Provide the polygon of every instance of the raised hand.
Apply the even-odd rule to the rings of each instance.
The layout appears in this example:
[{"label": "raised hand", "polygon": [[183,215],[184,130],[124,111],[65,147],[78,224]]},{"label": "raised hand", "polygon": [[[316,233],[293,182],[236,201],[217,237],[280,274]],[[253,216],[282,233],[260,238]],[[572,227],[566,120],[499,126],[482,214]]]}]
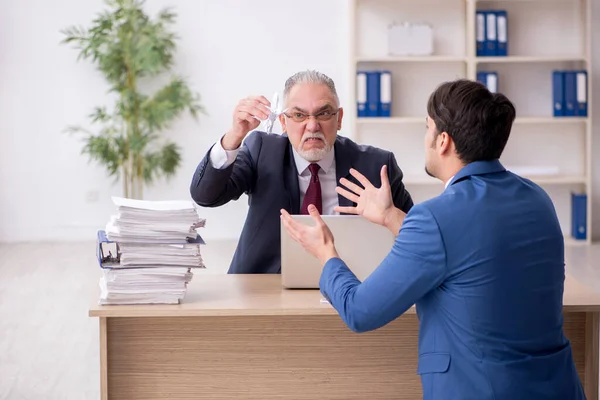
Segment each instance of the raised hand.
[{"label": "raised hand", "polygon": [[387,167],[384,165],[381,169],[381,188],[376,188],[364,175],[353,169],[350,170],[351,175],[354,176],[363,187],[360,186],[344,178],[340,179],[340,184],[346,187],[337,186],[336,192],[353,202],[356,203],[356,207],[335,207],[336,212],[360,215],[372,222],[392,229],[390,225],[391,218],[395,221],[399,217],[403,218],[404,213],[394,207],[389,180],[387,174]]},{"label": "raised hand", "polygon": [[221,143],[225,150],[233,150],[238,148],[247,134],[258,127],[262,121],[267,119],[270,113],[270,109],[271,103],[263,96],[254,96],[241,99],[234,110],[233,115],[232,127],[224,136]]},{"label": "raised hand", "polygon": [[315,226],[309,226],[297,221],[293,219],[287,211],[283,209],[281,211],[281,217],[284,226],[290,237],[299,243],[307,252],[315,257],[324,265],[329,258],[339,257],[334,245],[334,238],[329,228],[325,223],[314,205],[310,205],[307,210],[315,222]]}]

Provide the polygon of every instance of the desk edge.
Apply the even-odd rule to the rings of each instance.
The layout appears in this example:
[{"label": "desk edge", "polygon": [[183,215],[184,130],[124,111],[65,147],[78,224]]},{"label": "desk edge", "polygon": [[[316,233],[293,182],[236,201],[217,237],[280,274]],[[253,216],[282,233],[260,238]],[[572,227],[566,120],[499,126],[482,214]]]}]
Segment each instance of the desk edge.
[{"label": "desk edge", "polygon": [[[147,318],[152,317],[230,317],[253,316],[300,316],[323,315],[338,315],[337,311],[330,306],[323,306],[322,308],[272,309],[176,309],[162,308],[154,309],[145,305],[143,309],[128,308],[136,306],[124,306],[128,309],[123,310],[120,305],[109,305],[102,308],[89,309],[88,317],[143,317]],[[581,312],[600,312],[600,305],[568,305],[563,307],[564,313]],[[416,314],[415,308],[411,307],[405,314]]]}]

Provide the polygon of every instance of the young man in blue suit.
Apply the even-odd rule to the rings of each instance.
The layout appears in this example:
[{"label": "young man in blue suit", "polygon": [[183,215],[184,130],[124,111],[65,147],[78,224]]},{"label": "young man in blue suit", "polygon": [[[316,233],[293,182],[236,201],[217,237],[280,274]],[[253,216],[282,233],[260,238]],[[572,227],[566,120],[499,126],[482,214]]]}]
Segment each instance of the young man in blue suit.
[{"label": "young man in blue suit", "polygon": [[506,170],[499,160],[508,140],[515,114],[514,106],[503,94],[493,94],[477,82],[459,80],[442,84],[432,93],[427,106],[427,131],[425,136],[426,172],[444,182],[446,187],[441,195],[416,205],[406,214],[392,205],[386,167],[381,167],[381,187],[357,171],[352,171],[361,186],[342,179],[338,192],[358,205],[342,209],[387,227],[398,236],[389,254],[372,274],[361,283],[338,256],[331,233],[313,206],[308,208],[318,224],[309,227],[291,219],[286,211],[282,210],[284,224],[290,235],[324,264],[320,285],[321,291],[351,329],[360,332],[376,329],[397,318],[415,303],[420,321],[418,373],[421,377],[424,400],[501,400],[580,400],[585,398],[572,356],[571,346],[563,331],[564,242],[553,204],[548,195],[537,185]]},{"label": "young man in blue suit", "polygon": [[279,210],[284,209],[293,214],[307,213],[307,203],[314,203],[323,214],[337,214],[336,207],[352,206],[352,202],[335,192],[340,178],[353,179],[349,172],[351,168],[359,169],[370,181],[379,182],[379,166],[386,165],[389,170],[390,191],[395,206],[407,213],[414,204],[402,181],[403,175],[392,153],[375,147],[359,145],[347,138],[336,135],[342,124],[343,110],[340,106],[334,82],[324,74],[313,71],[304,71],[296,74],[287,80],[284,91],[285,113],[279,116],[285,135],[269,134],[254,130],[270,113],[270,102],[262,96],[242,99],[234,110],[231,128],[207,153],[197,168],[191,184],[191,196],[197,204],[207,207],[217,207],[237,199],[244,193],[248,194],[249,206],[247,218],[234,256],[229,269],[229,273],[279,273],[281,267]]}]

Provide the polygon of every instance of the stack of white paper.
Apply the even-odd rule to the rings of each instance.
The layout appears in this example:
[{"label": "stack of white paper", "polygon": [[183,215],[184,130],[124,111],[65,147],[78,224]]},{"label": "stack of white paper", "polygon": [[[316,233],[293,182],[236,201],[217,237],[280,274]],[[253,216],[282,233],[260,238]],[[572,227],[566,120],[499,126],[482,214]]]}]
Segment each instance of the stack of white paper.
[{"label": "stack of white paper", "polygon": [[192,201],[147,201],[113,197],[113,201],[117,207],[117,213],[111,217],[106,227],[105,239],[117,244],[118,262],[106,263],[100,283],[101,292],[99,304],[177,304],[185,297],[187,286],[193,276],[191,268],[205,268],[201,255],[201,245],[204,244],[196,229],[204,226],[205,220],[200,218]]},{"label": "stack of white paper", "polygon": [[149,201],[112,197],[113,201],[117,206],[118,213],[111,218],[107,225],[106,230],[107,235],[110,240],[118,242],[149,243],[184,243],[188,239],[195,239],[197,235],[196,228],[204,226],[205,220],[200,218],[192,202],[188,201]]},{"label": "stack of white paper", "polygon": [[185,296],[187,285],[192,278],[192,274],[189,269],[165,267],[166,268],[132,269],[106,269],[100,281],[101,294],[99,303],[105,305],[112,304],[177,304]]},{"label": "stack of white paper", "polygon": [[121,243],[119,246],[121,252],[120,261],[121,268],[133,268],[143,266],[148,267],[152,266],[156,267],[175,266],[194,268],[204,268],[204,266],[200,251],[200,243],[172,244],[150,244],[152,245],[133,243]]}]

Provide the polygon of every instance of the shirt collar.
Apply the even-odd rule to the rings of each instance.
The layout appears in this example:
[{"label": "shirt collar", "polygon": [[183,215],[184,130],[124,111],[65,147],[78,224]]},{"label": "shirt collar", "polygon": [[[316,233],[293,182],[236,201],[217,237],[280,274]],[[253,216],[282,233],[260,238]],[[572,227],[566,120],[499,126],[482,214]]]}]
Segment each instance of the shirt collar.
[{"label": "shirt collar", "polygon": [[445,184],[445,188],[447,188],[451,182],[454,177],[453,175],[452,177],[451,177],[447,180]]},{"label": "shirt collar", "polygon": [[[321,169],[327,174],[329,170],[333,165],[335,155],[334,146],[331,150],[326,154],[324,158],[317,162]],[[298,175],[302,175],[308,168],[311,163],[302,157],[292,146],[294,156],[294,160],[297,168]]]},{"label": "shirt collar", "polygon": [[462,167],[453,177],[449,179],[446,185],[453,180],[458,180],[468,176],[489,174],[492,173],[497,173],[506,171],[505,167],[500,163],[499,159],[492,159],[494,160],[476,161],[472,162]]}]

